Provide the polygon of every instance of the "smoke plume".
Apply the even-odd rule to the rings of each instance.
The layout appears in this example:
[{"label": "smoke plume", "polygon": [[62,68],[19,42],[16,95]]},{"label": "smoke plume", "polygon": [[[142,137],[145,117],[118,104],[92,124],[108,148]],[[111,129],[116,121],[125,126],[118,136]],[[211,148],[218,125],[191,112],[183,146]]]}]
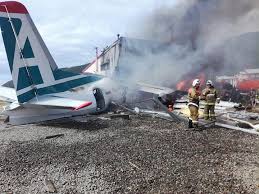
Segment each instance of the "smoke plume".
[{"label": "smoke plume", "polygon": [[161,42],[166,46],[157,53],[151,53],[148,48],[145,52],[145,60],[138,62],[145,66],[145,63],[152,63],[152,67],[149,66],[147,74],[147,68],[141,68],[138,63],[139,68],[134,79],[140,79],[154,82],[169,85],[174,83],[189,75],[195,76],[202,71],[206,73],[207,78],[214,79],[216,75],[232,75],[247,68],[259,68],[259,32],[259,0],[178,0],[177,4],[172,7],[160,7],[153,11],[151,15],[147,16],[141,24],[139,35],[144,38]]}]

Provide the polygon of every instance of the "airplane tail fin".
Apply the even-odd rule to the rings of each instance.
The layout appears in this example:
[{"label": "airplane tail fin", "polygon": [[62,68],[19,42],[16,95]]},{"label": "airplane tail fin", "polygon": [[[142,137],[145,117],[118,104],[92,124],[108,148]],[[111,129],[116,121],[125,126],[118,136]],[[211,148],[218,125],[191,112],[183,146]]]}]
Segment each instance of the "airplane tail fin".
[{"label": "airplane tail fin", "polygon": [[24,5],[18,2],[14,1],[8,1],[4,2],[0,2],[0,23],[1,31],[10,68],[15,89],[17,94],[18,100],[21,103],[27,102],[33,98],[37,97],[38,89],[49,83],[53,82],[55,80],[54,71],[57,70],[57,66],[55,62],[42,39],[29,14],[27,10]]}]

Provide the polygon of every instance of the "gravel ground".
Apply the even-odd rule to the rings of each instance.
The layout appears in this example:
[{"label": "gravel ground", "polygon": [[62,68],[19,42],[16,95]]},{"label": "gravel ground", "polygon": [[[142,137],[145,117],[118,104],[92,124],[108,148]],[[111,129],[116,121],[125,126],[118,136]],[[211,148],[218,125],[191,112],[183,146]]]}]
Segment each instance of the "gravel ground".
[{"label": "gravel ground", "polygon": [[[183,124],[176,124],[158,119],[133,117],[129,121],[118,118],[112,120],[79,118],[80,122],[68,119],[36,125],[18,126],[11,126],[1,123],[0,128],[0,193],[45,193],[56,189],[58,193],[185,193],[230,193],[255,193],[258,186],[257,168],[259,164],[258,155],[258,137],[240,132],[218,128],[211,128],[201,131],[188,130]],[[48,139],[44,139],[47,135],[63,134],[65,136]]]}]

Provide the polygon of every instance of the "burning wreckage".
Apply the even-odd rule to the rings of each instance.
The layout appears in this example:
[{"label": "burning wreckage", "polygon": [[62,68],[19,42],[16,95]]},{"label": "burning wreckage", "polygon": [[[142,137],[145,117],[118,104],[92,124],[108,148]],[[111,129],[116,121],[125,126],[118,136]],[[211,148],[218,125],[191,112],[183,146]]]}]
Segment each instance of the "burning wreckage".
[{"label": "burning wreckage", "polygon": [[[160,73],[159,69],[160,65],[159,60],[163,61],[163,58],[171,57],[162,53],[158,53],[168,45],[151,41],[128,38],[118,36],[118,40],[113,43],[110,47],[105,48],[97,58],[85,68],[83,72],[88,73],[98,73],[120,81],[125,90],[120,96],[124,96],[123,100],[112,102],[116,105],[134,114],[143,115],[148,115],[165,119],[176,122],[187,121],[189,116],[188,101],[187,91],[191,86],[194,78],[199,78],[201,82],[202,87],[205,87],[205,83],[207,79],[211,79],[215,81],[215,86],[219,93],[220,101],[215,105],[216,121],[208,121],[204,120],[204,112],[205,102],[201,101],[200,105],[199,116],[200,128],[208,127],[214,125],[231,129],[240,130],[246,132],[258,134],[259,126],[259,117],[257,103],[259,85],[250,83],[257,82],[255,72],[259,72],[259,69],[248,69],[244,71],[253,72],[245,76],[245,80],[235,76],[229,77],[234,79],[222,79],[228,77],[225,76],[217,76],[222,72],[215,73],[215,66],[205,65],[201,65],[197,68],[193,68],[187,73],[178,78],[164,78],[160,75],[149,75],[155,72]],[[244,41],[250,41],[255,38],[259,38],[259,33],[246,33],[225,46],[225,49],[231,49],[230,45],[245,44]],[[160,79],[156,81],[148,79],[146,80],[143,72],[147,72],[149,77]],[[171,44],[167,49],[171,51],[175,49]],[[144,82],[139,82],[136,84],[135,80],[139,80],[140,76]],[[158,85],[144,84],[145,80],[147,83],[159,83]],[[159,63],[158,68],[151,65],[157,62]],[[168,65],[161,65],[163,69]],[[160,87],[161,84],[168,87]]]},{"label": "burning wreckage", "polygon": [[[18,45],[19,50],[14,53],[6,46],[8,59],[14,55],[15,59],[13,63],[9,64],[11,69],[19,70],[19,75],[13,74],[13,80],[18,82],[6,84],[0,88],[2,97],[6,101],[12,103],[4,108],[9,113],[11,123],[18,124],[24,124],[32,122],[37,122],[65,117],[106,111],[110,103],[133,113],[141,115],[150,115],[176,122],[186,121],[189,116],[187,91],[194,79],[199,78],[202,86],[205,86],[205,81],[209,79],[215,81],[215,87],[220,93],[221,101],[215,106],[216,120],[210,122],[203,120],[204,102],[201,102],[199,111],[200,127],[205,127],[213,125],[234,129],[257,134],[259,129],[259,120],[258,109],[256,105],[256,92],[259,88],[259,71],[256,66],[251,64],[258,64],[257,57],[257,46],[255,40],[259,39],[259,32],[241,32],[234,36],[227,36],[229,40],[220,41],[215,45],[205,45],[203,39],[210,38],[209,33],[204,35],[200,28],[210,22],[205,20],[199,26],[196,21],[202,21],[205,17],[201,18],[200,13],[207,13],[202,10],[209,1],[197,1],[198,3],[188,7],[184,16],[177,24],[175,29],[170,27],[176,21],[169,22],[161,25],[168,25],[168,29],[174,29],[173,33],[168,31],[162,32],[154,30],[152,34],[145,34],[155,41],[119,37],[111,46],[106,48],[99,54],[96,48],[96,59],[91,63],[83,66],[70,69],[58,69],[54,61],[41,38],[29,15],[27,10],[23,5],[16,2],[4,2],[0,10],[2,19],[3,39],[10,42],[14,45]],[[13,28],[16,22],[11,20],[13,16],[20,17],[26,22],[20,26],[24,29],[26,40],[18,40],[17,29]],[[147,28],[153,28],[159,21],[169,17],[160,13],[153,17]],[[38,60],[40,66],[33,66],[31,58]],[[166,37],[167,40],[157,41],[155,37]],[[25,49],[20,48],[21,42],[18,41],[24,41]],[[233,48],[240,48],[237,52],[233,54]],[[185,29],[190,29],[185,33],[178,32]],[[239,76],[233,76],[233,68]],[[19,68],[19,63],[24,64],[23,68]],[[4,34],[12,34],[11,39]],[[30,38],[37,41],[30,43]],[[85,96],[91,100],[85,101]],[[41,62],[47,62],[47,66]]]}]

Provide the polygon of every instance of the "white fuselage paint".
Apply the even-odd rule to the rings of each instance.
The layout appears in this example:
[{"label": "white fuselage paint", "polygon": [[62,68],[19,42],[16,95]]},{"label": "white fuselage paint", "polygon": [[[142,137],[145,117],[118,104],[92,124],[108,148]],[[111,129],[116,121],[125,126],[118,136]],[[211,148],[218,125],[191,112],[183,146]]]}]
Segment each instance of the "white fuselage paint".
[{"label": "white fuselage paint", "polygon": [[[6,111],[2,114],[9,116],[9,120],[10,124],[17,125],[32,123],[35,123],[43,121],[56,119],[66,117],[76,116],[95,113],[100,112],[97,108],[96,100],[93,94],[93,89],[98,88],[102,90],[105,102],[106,108],[109,104],[111,100],[111,94],[106,92],[108,92],[113,88],[108,88],[109,79],[103,78],[105,79],[89,84],[83,85],[79,87],[75,88],[71,91],[61,92],[63,93],[50,94],[60,98],[60,102],[56,105],[65,106],[67,105],[62,102],[62,98],[66,99],[67,98],[77,100],[88,101],[93,103],[89,106],[77,111],[70,109],[52,106],[43,106],[37,105],[37,101],[35,100],[30,101],[21,105],[19,105],[17,101],[12,104],[14,105],[9,107],[15,107],[14,109],[10,109],[6,108]],[[13,90],[14,93],[14,89],[9,89]],[[0,90],[1,93],[1,87]]]},{"label": "white fuselage paint", "polygon": [[[76,87],[64,92],[47,94],[42,96],[38,96],[26,102],[20,105],[12,94],[16,91],[17,96],[18,96],[35,89],[40,89],[78,79],[86,77],[88,75],[79,75],[57,80],[55,78],[53,72],[57,67],[55,63],[32,20],[29,14],[10,13],[10,15],[4,12],[0,12],[0,17],[19,19],[21,22],[21,28],[19,32],[13,32],[16,38],[12,72],[12,78],[15,89],[6,89],[4,93],[5,94],[11,90],[12,96],[14,102],[5,108],[4,114],[9,116],[10,124],[25,124],[71,116],[99,112],[93,90],[96,88],[101,88],[105,102],[105,106],[107,107],[111,99],[111,90],[109,82],[107,79],[103,79]],[[43,83],[35,86],[35,83],[28,87],[17,90],[19,78],[19,70],[22,68],[32,67],[34,66],[38,66]],[[84,102],[93,102],[90,106],[83,108],[78,111],[72,110],[74,108],[67,105],[69,99],[74,102],[77,100]],[[21,51],[24,47],[28,38],[34,56],[30,58],[21,57]],[[38,100],[43,97],[45,98],[41,101]],[[14,25],[11,22],[12,30]],[[27,72],[29,77],[30,72]]]}]

